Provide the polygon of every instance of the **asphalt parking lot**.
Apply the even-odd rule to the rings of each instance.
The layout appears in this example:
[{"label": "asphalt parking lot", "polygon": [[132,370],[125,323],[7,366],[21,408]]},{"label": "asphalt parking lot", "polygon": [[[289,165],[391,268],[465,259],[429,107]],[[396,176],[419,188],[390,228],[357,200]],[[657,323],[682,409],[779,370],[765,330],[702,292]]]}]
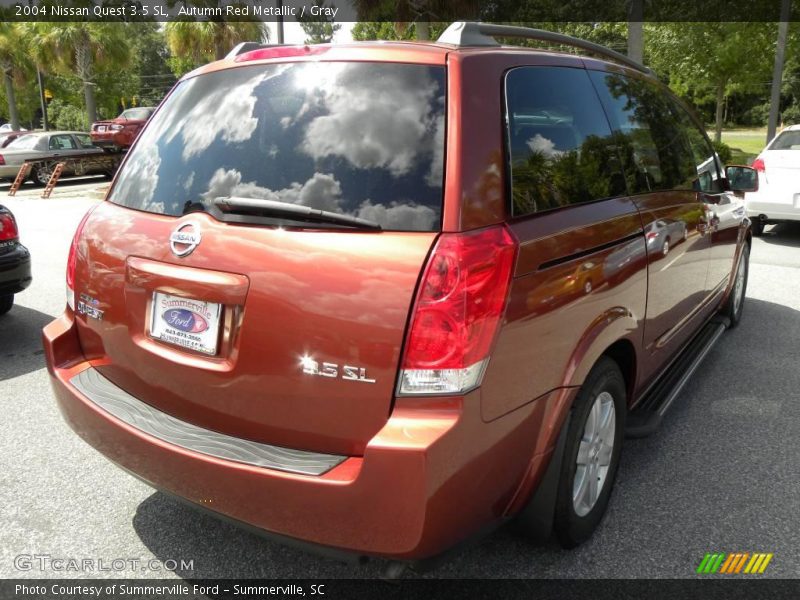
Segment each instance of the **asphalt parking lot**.
[{"label": "asphalt parking lot", "polygon": [[[661,429],[647,440],[626,440],[617,486],[602,527],[589,542],[574,551],[532,545],[506,527],[459,553],[428,577],[546,578],[691,577],[706,551],[775,553],[765,576],[800,577],[800,486],[798,479],[800,424],[800,370],[797,365],[800,334],[800,226],[774,226],[753,245],[747,302],[741,326],[723,336],[667,416]],[[384,564],[346,565],[277,545],[179,505],[115,467],[74,435],[62,421],[51,395],[40,344],[40,329],[63,310],[65,265],[70,239],[84,212],[98,200],[91,192],[104,181],[61,183],[50,200],[38,199],[38,191],[27,189],[13,199],[5,196],[8,185],[0,185],[0,201],[16,214],[23,239],[34,259],[34,282],[0,324],[0,522],[0,578],[72,576],[237,578],[256,577],[378,577]],[[86,572],[16,570],[15,557],[34,554],[65,558],[191,560],[193,569]]]}]

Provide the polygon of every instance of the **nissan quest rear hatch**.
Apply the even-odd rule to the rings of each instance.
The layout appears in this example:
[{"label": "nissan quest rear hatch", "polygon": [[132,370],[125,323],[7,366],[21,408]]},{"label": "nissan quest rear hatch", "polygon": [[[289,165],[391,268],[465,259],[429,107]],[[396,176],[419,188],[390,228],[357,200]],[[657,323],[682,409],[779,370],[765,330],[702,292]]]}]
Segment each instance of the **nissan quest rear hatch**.
[{"label": "nissan quest rear hatch", "polygon": [[77,330],[86,358],[101,360],[97,372],[138,399],[174,417],[208,429],[254,441],[342,455],[358,454],[386,421],[391,407],[403,339],[416,284],[442,218],[445,67],[407,64],[295,62],[241,66],[185,79],[169,95],[126,161],[106,201],[87,218],[80,237],[74,283],[77,307],[91,307]]}]

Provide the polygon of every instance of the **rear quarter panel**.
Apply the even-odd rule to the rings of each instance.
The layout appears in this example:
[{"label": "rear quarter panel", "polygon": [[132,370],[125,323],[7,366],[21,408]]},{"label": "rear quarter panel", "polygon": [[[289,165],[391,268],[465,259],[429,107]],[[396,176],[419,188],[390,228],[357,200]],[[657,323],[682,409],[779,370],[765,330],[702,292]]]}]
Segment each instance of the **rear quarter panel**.
[{"label": "rear quarter panel", "polygon": [[[596,360],[612,343],[625,338],[638,349],[641,344],[647,295],[647,260],[641,220],[633,201],[624,197],[560,209],[513,221],[510,226],[520,245],[504,323],[499,333],[482,386],[482,417],[486,422],[499,418],[555,389],[580,385]],[[473,229],[505,221],[508,215],[507,176],[504,142],[503,74],[513,67],[541,65],[583,67],[582,59],[564,55],[510,49],[489,54],[478,51],[464,51],[448,54],[448,74],[451,99],[448,123],[444,231]]]}]

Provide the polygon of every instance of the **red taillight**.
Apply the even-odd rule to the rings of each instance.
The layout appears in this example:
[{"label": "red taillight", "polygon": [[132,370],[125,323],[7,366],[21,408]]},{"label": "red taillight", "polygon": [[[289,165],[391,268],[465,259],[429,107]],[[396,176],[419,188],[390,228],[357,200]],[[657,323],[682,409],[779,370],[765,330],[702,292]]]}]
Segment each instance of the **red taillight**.
[{"label": "red taillight", "polygon": [[18,229],[14,217],[8,213],[0,213],[0,241],[6,241],[16,239],[18,236]]},{"label": "red taillight", "polygon": [[4,158],[1,154],[0,156],[0,165],[5,165],[6,163]]},{"label": "red taillight", "polygon": [[75,304],[75,276],[77,264],[78,245],[81,234],[85,224],[93,210],[89,210],[79,223],[72,240],[68,255],[66,275],[67,299],[67,303],[72,310],[74,310]]},{"label": "red taillight", "polygon": [[518,244],[506,226],[496,226],[474,232],[441,234],[426,267],[414,308],[402,366],[400,393],[460,393],[479,385],[490,350],[504,312]]},{"label": "red taillight", "polygon": [[752,164],[752,168],[759,172],[765,172],[765,164],[763,159],[759,157],[754,160]]}]

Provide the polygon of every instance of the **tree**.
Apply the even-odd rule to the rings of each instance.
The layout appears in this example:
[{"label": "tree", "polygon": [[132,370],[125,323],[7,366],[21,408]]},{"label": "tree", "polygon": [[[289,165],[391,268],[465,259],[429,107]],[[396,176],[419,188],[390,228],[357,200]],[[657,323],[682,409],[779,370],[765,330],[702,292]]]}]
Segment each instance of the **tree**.
[{"label": "tree", "polygon": [[95,90],[98,74],[104,71],[119,72],[130,62],[131,53],[123,29],[125,25],[121,23],[109,22],[37,22],[28,24],[31,37],[31,50],[37,64],[43,71],[70,76],[75,74],[82,84],[86,111],[89,123],[97,120],[97,112]]},{"label": "tree", "polygon": [[[342,26],[338,24],[334,24],[333,17],[328,17],[321,14],[318,16],[311,16],[310,11],[307,15],[303,17],[298,16],[298,21],[306,35],[305,44],[331,43],[334,35]],[[321,8],[325,7],[324,0],[314,0],[314,6]],[[335,5],[330,5],[331,8],[335,8]]]},{"label": "tree", "polygon": [[246,41],[263,42],[269,41],[269,32],[262,23],[255,20],[245,21],[202,21],[180,20],[170,22],[165,25],[165,32],[167,45],[173,57],[180,59],[191,59],[195,65],[214,60],[222,59],[236,44]]},{"label": "tree", "polygon": [[774,53],[775,27],[774,23],[750,22],[727,23],[721,22],[692,23],[662,23],[648,26],[648,52],[653,67],[660,75],[669,77],[670,86],[678,92],[693,93],[696,97],[711,96],[715,103],[715,140],[720,142],[723,123],[723,113],[725,98],[730,93],[756,82],[763,82],[769,78],[769,62],[763,58]]},{"label": "tree", "polygon": [[[381,40],[408,40],[423,39],[418,37],[418,31],[419,23],[397,22],[384,22],[362,21],[356,23],[351,30],[351,35],[353,39],[358,41]],[[428,29],[428,35],[435,40],[444,30],[448,24],[446,23],[427,23]]]},{"label": "tree", "polygon": [[23,77],[25,69],[29,64],[23,36],[17,24],[3,21],[0,25],[0,66],[2,70],[5,87],[6,100],[8,105],[9,119],[12,129],[17,130],[21,127],[14,86],[15,80]]},{"label": "tree", "polygon": [[478,0],[353,0],[353,5],[360,20],[368,23],[377,24],[384,21],[389,21],[395,23],[397,38],[370,38],[374,39],[410,39],[404,36],[406,29],[413,25],[413,38],[421,41],[434,39],[455,19],[473,18],[478,14],[482,3]]}]

